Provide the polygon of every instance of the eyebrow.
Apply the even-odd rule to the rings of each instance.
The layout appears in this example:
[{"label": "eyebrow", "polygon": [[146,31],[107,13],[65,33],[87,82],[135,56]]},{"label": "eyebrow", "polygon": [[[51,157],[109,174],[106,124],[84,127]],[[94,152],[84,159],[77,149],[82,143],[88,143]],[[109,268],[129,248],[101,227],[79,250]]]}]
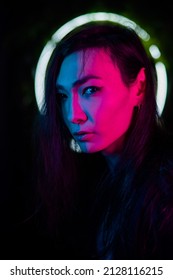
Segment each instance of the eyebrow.
[{"label": "eyebrow", "polygon": [[[83,78],[76,80],[73,84],[72,83],[73,87],[81,85],[87,82],[88,80],[93,79],[101,79],[101,77],[94,75],[89,75],[82,77]],[[56,84],[56,87],[59,89],[63,89],[64,87],[62,85],[58,84]]]}]

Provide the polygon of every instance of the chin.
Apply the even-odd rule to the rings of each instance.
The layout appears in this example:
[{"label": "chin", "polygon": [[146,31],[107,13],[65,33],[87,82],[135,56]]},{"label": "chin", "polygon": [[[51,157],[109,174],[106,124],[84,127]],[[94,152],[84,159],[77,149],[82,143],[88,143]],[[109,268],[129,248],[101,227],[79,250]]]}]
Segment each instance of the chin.
[{"label": "chin", "polygon": [[99,147],[94,145],[80,144],[80,148],[81,152],[90,154],[95,153],[102,152],[103,149],[101,148],[103,147]]}]

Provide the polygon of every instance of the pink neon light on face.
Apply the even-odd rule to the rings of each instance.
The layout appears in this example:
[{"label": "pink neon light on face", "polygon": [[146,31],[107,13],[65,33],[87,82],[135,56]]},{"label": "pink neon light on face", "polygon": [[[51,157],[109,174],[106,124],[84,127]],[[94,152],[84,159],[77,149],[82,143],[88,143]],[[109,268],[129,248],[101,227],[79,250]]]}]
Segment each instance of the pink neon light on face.
[{"label": "pink neon light on face", "polygon": [[71,133],[83,152],[91,153],[100,151],[104,154],[112,154],[119,151],[122,147],[125,134],[129,127],[132,118],[133,110],[136,101],[133,94],[134,86],[128,87],[123,83],[120,72],[117,66],[114,65],[108,54],[102,49],[89,49],[85,54],[81,51],[73,53],[65,58],[61,66],[60,72],[57,79],[57,83],[58,93],[61,97],[63,117],[68,128]]}]

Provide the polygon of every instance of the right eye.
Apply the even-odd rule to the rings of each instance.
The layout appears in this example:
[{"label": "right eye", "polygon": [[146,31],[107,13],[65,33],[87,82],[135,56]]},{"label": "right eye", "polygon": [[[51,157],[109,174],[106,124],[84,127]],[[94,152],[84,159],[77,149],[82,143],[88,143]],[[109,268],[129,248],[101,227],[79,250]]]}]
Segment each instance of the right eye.
[{"label": "right eye", "polygon": [[57,95],[58,98],[63,101],[63,100],[67,99],[68,96],[64,93],[60,92],[58,92]]}]

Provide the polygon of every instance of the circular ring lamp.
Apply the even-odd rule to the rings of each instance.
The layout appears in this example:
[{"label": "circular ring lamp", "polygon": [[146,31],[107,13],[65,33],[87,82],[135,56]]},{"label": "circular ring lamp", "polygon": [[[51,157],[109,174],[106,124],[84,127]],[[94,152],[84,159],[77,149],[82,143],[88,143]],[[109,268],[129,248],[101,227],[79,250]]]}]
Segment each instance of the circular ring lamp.
[{"label": "circular ring lamp", "polygon": [[[57,42],[58,42],[68,33],[77,27],[89,22],[98,21],[108,21],[118,23],[125,26],[128,26],[134,29],[140,38],[144,41],[148,43],[150,39],[150,35],[143,29],[133,21],[123,16],[114,13],[100,12],[96,12],[94,13],[90,13],[79,16],[69,21],[59,28],[52,36],[43,49],[40,56],[36,67],[35,76],[35,95],[38,108],[40,112],[44,114],[42,107],[44,100],[44,82],[46,69],[51,55],[55,47]],[[166,68],[163,62],[159,60],[161,54],[159,48],[155,45],[149,45],[149,51],[151,55],[154,60],[157,74],[158,81],[157,96],[156,95],[158,110],[159,114],[161,115],[164,108],[165,103],[167,94],[167,77]]]}]

